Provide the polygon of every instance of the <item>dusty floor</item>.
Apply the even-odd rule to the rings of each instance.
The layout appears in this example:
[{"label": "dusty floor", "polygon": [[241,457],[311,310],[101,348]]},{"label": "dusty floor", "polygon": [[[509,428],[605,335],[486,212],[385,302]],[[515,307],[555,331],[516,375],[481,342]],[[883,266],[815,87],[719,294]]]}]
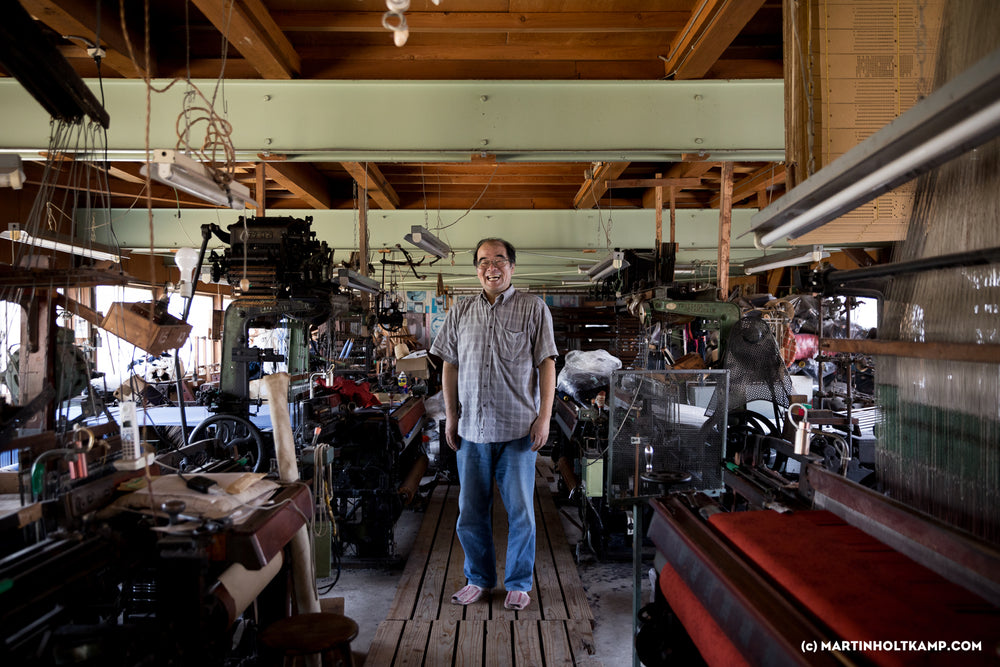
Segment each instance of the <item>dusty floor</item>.
[{"label": "dusty floor", "polygon": [[[594,636],[596,653],[593,657],[608,667],[626,667],[632,664],[632,609],[633,573],[631,561],[600,562],[584,554],[577,568],[595,618]],[[339,582],[323,597],[343,597],[345,601],[345,613],[359,624],[359,635],[351,645],[357,659],[366,655],[378,625],[387,615],[401,575],[403,561],[394,566],[356,568],[349,565],[342,570]],[[396,526],[396,538],[400,560],[408,553],[424,515],[413,511],[405,511]],[[573,512],[564,509],[561,513],[570,549],[577,543],[580,534]],[[650,583],[643,575],[643,602],[648,598]],[[322,579],[318,582],[322,591],[333,579]],[[643,569],[650,568],[647,562]]]}]

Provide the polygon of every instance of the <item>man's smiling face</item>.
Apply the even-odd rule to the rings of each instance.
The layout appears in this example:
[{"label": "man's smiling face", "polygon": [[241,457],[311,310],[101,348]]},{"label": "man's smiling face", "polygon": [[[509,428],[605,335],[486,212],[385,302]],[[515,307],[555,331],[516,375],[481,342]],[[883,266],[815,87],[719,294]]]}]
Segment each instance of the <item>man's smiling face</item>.
[{"label": "man's smiling face", "polygon": [[506,255],[506,249],[503,243],[495,242],[487,242],[480,246],[476,258],[477,275],[481,284],[491,301],[497,296],[507,290],[510,285],[512,276],[514,272],[514,264],[510,263]]}]

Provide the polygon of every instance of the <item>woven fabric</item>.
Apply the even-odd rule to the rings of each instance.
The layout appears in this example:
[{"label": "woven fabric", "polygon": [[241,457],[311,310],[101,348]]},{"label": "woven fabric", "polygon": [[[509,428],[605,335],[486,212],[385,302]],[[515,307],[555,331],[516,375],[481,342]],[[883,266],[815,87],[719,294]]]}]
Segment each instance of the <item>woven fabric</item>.
[{"label": "woven fabric", "polygon": [[991,604],[885,545],[827,511],[803,511],[786,514],[764,511],[714,514],[708,522],[789,595],[822,620],[841,639],[859,641],[982,641],[983,651],[951,652],[864,651],[873,664],[891,666],[916,665],[996,665],[995,647],[1000,633],[1000,616]]}]

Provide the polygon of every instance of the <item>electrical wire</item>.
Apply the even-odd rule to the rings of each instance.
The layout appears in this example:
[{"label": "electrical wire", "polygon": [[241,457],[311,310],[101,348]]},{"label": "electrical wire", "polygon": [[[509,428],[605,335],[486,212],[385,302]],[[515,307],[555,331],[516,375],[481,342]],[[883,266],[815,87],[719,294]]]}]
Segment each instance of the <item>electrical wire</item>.
[{"label": "electrical wire", "polygon": [[[324,464],[330,445],[321,443],[314,445],[313,462],[314,517],[311,523],[311,532],[313,539],[327,537],[331,544],[331,555],[336,564],[336,574],[333,581],[321,590],[317,589],[318,595],[324,595],[330,592],[339,580],[341,572],[341,566],[339,552],[339,533],[335,514],[331,504],[331,491],[333,487],[333,468]],[[328,521],[317,520],[315,516],[316,511],[326,515]],[[321,428],[317,427],[314,433],[314,443],[319,435]],[[323,530],[322,525],[330,525],[329,532]]]},{"label": "electrical wire", "polygon": [[468,209],[452,222],[446,225],[440,226],[435,231],[447,229],[455,225],[469,214],[476,207],[491,185],[493,179],[497,173],[499,168],[499,164],[496,164],[487,182],[474,202],[470,205]]}]

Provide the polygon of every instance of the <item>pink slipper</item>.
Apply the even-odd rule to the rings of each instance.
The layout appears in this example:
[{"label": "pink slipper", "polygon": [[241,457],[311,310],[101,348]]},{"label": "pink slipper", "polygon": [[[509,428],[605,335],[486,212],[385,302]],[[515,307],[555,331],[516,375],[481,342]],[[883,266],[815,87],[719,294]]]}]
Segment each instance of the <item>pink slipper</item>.
[{"label": "pink slipper", "polygon": [[516,591],[509,591],[506,596],[504,606],[507,609],[519,611],[524,610],[530,603],[530,597],[526,592]]},{"label": "pink slipper", "polygon": [[468,605],[477,601],[488,591],[473,584],[468,584],[451,596],[451,600],[452,604],[463,605]]}]

